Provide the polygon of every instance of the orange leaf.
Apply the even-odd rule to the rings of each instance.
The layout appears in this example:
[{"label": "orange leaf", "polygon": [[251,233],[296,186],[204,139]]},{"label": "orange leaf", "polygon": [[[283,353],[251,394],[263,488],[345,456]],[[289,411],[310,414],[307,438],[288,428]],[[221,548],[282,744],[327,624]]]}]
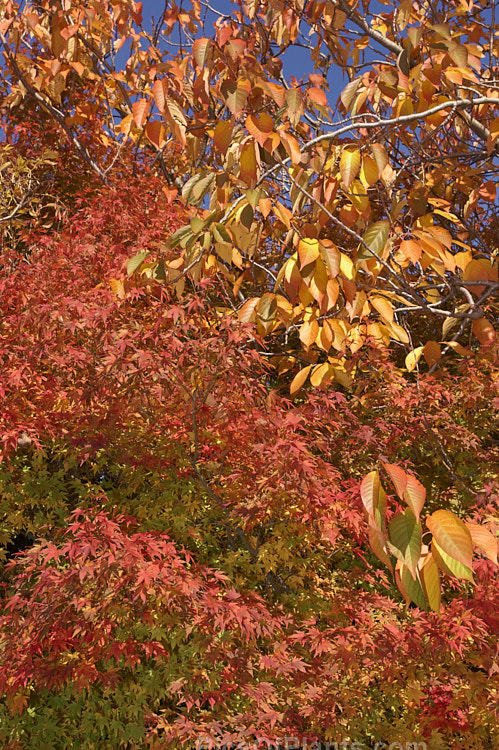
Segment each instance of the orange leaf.
[{"label": "orange leaf", "polygon": [[386,534],[380,529],[372,525],[369,525],[368,530],[368,534],[369,544],[372,550],[378,559],[389,568],[391,572],[394,572],[388,551],[388,542]]},{"label": "orange leaf", "polygon": [[313,365],[309,365],[299,371],[292,381],[290,387],[290,394],[295,395],[303,386]]},{"label": "orange leaf", "polygon": [[[489,274],[486,267],[478,260],[473,259],[466,266],[463,273],[463,279],[466,281],[478,281],[482,280],[489,281]],[[478,297],[485,290],[486,286],[476,285],[470,285],[469,290]]]},{"label": "orange leaf", "polygon": [[274,121],[266,112],[255,115],[250,115],[246,120],[246,126],[249,132],[255,139],[261,147],[263,147],[274,129]]},{"label": "orange leaf", "polygon": [[414,264],[418,262],[420,258],[422,253],[422,249],[418,242],[414,240],[403,240],[400,244],[399,249],[403,256],[408,260]]},{"label": "orange leaf", "polygon": [[423,349],[423,354],[426,361],[429,367],[439,363],[441,358],[441,347],[437,342],[433,341],[427,341]]},{"label": "orange leaf", "polygon": [[164,145],[165,141],[165,131],[163,123],[156,121],[151,121],[146,124],[145,131],[146,135],[150,142],[159,150]]},{"label": "orange leaf", "polygon": [[498,563],[498,539],[485,527],[481,525],[469,522],[466,522],[465,525],[470,533],[473,544],[489,559],[497,565]]},{"label": "orange leaf", "polygon": [[340,273],[341,263],[341,253],[331,240],[325,239],[320,242],[321,253],[331,279],[333,279]]},{"label": "orange leaf", "polygon": [[328,103],[327,97],[325,93],[321,88],[313,87],[308,90],[308,96],[310,100],[322,107],[326,107]]},{"label": "orange leaf", "polygon": [[393,323],[394,313],[393,307],[391,302],[385,298],[380,296],[369,297],[370,304],[379,312],[382,317],[390,323]]},{"label": "orange leaf", "polygon": [[398,496],[406,502],[418,520],[426,498],[426,491],[423,485],[412,475],[408,474],[401,468],[392,464],[382,463],[396,488]]},{"label": "orange leaf", "polygon": [[234,121],[232,120],[220,120],[217,124],[214,131],[214,142],[219,151],[225,155],[230,144],[232,136]]},{"label": "orange leaf", "polygon": [[150,101],[146,99],[142,99],[132,104],[133,118],[136,124],[139,128],[143,127],[144,123],[145,123],[150,106]]},{"label": "orange leaf", "polygon": [[490,322],[484,318],[480,318],[473,321],[472,330],[474,334],[478,340],[482,345],[486,345],[493,342],[496,338],[496,332]]},{"label": "orange leaf", "polygon": [[165,109],[166,100],[165,95],[165,86],[168,84],[162,79],[156,79],[153,85],[152,90],[154,100],[159,111],[163,113]]},{"label": "orange leaf", "polygon": [[256,183],[258,174],[258,161],[255,143],[252,139],[245,142],[241,150],[239,163],[240,169],[240,177],[245,183],[251,187],[254,187]]},{"label": "orange leaf", "polygon": [[366,475],[362,481],[360,487],[361,499],[368,514],[374,521],[375,515],[375,511],[379,501],[380,492],[383,492],[378,471],[374,470]]},{"label": "orange leaf", "polygon": [[260,300],[259,297],[248,299],[240,309],[238,313],[238,317],[240,321],[244,323],[253,322],[256,317],[256,308]]}]

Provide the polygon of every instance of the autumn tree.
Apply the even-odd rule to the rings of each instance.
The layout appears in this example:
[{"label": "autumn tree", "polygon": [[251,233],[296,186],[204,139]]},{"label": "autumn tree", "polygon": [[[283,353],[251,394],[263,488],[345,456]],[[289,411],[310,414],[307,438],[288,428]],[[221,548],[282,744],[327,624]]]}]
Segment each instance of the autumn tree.
[{"label": "autumn tree", "polygon": [[[151,25],[136,2],[44,0],[30,5],[0,2],[0,30],[4,66],[0,161],[0,324],[2,461],[0,468],[3,558],[0,634],[0,735],[5,748],[191,748],[203,737],[222,743],[284,742],[284,737],[335,743],[425,742],[432,747],[494,747],[497,743],[497,520],[498,406],[496,169],[499,132],[496,20],[488,4],[460,2],[375,4],[339,2],[244,2],[223,13],[202,2],[169,5]],[[296,51],[307,61],[301,77],[288,73]]]}]

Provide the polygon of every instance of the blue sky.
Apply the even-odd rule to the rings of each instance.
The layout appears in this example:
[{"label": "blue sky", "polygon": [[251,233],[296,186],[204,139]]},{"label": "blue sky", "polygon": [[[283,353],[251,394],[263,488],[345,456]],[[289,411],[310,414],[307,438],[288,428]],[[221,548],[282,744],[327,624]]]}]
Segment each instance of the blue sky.
[{"label": "blue sky", "polygon": [[[312,71],[308,52],[297,47],[293,47],[282,57],[285,68],[285,74],[287,78],[292,75],[299,79],[305,76]],[[164,9],[164,0],[143,0],[143,13],[144,25],[146,28],[150,27],[152,16],[157,21]],[[211,7],[220,12],[230,14],[237,9],[237,5],[233,4],[227,0],[210,0]],[[181,0],[176,0],[179,4]]]}]

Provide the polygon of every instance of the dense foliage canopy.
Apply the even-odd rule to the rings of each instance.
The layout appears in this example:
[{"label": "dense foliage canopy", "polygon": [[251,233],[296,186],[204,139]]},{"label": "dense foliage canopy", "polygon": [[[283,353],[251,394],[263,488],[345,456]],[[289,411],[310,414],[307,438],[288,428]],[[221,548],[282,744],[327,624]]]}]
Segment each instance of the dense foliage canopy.
[{"label": "dense foliage canopy", "polygon": [[247,0],[219,11],[206,0],[171,3],[150,23],[135,0],[39,0],[30,4],[0,0],[3,75],[0,81],[0,437],[0,741],[5,750],[232,747],[345,747],[496,748],[499,742],[499,592],[497,564],[499,429],[498,283],[499,27],[490,3],[462,0],[386,3],[315,0]]}]

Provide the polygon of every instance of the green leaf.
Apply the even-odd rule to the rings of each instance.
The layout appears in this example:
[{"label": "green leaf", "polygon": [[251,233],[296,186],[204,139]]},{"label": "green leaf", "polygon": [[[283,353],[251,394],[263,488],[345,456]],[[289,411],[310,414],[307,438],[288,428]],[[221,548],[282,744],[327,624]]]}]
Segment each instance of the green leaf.
[{"label": "green leaf", "polygon": [[363,236],[364,243],[369,247],[371,254],[366,248],[362,246],[360,248],[357,256],[358,260],[366,260],[374,256],[381,256],[382,253],[387,243],[389,235],[389,222],[385,220],[374,223],[374,224],[369,227]]},{"label": "green leaf", "polygon": [[385,533],[381,529],[370,524],[368,530],[368,534],[369,544],[373,552],[380,561],[388,567],[392,573],[393,569],[389,554],[388,545],[388,541]]},{"label": "green leaf", "polygon": [[411,509],[407,509],[402,513],[397,513],[391,520],[388,525],[389,536],[391,544],[390,549],[401,562],[405,564],[410,571],[414,579],[416,578],[417,569],[417,565],[421,555],[421,546],[422,529]]},{"label": "green leaf", "polygon": [[401,563],[398,572],[397,583],[401,592],[407,600],[409,600],[413,602],[422,609],[426,609],[427,605],[423,590],[419,581],[414,579],[407,566]]},{"label": "green leaf", "polygon": [[435,540],[433,538],[431,546],[433,557],[440,570],[451,577],[467,580],[473,582],[473,575],[471,566],[467,566],[452,557],[442,550]]},{"label": "green leaf", "polygon": [[128,276],[132,276],[135,271],[139,268],[149,254],[148,252],[140,252],[128,260],[127,265],[127,272]]},{"label": "green leaf", "polygon": [[182,197],[186,204],[189,205],[199,206],[215,181],[216,177],[215,173],[209,173],[207,174],[203,172],[192,177],[185,183],[182,189]]},{"label": "green leaf", "polygon": [[185,247],[189,240],[193,238],[194,234],[191,226],[187,225],[179,229],[172,235],[171,240],[171,245],[172,249],[179,247]]}]

